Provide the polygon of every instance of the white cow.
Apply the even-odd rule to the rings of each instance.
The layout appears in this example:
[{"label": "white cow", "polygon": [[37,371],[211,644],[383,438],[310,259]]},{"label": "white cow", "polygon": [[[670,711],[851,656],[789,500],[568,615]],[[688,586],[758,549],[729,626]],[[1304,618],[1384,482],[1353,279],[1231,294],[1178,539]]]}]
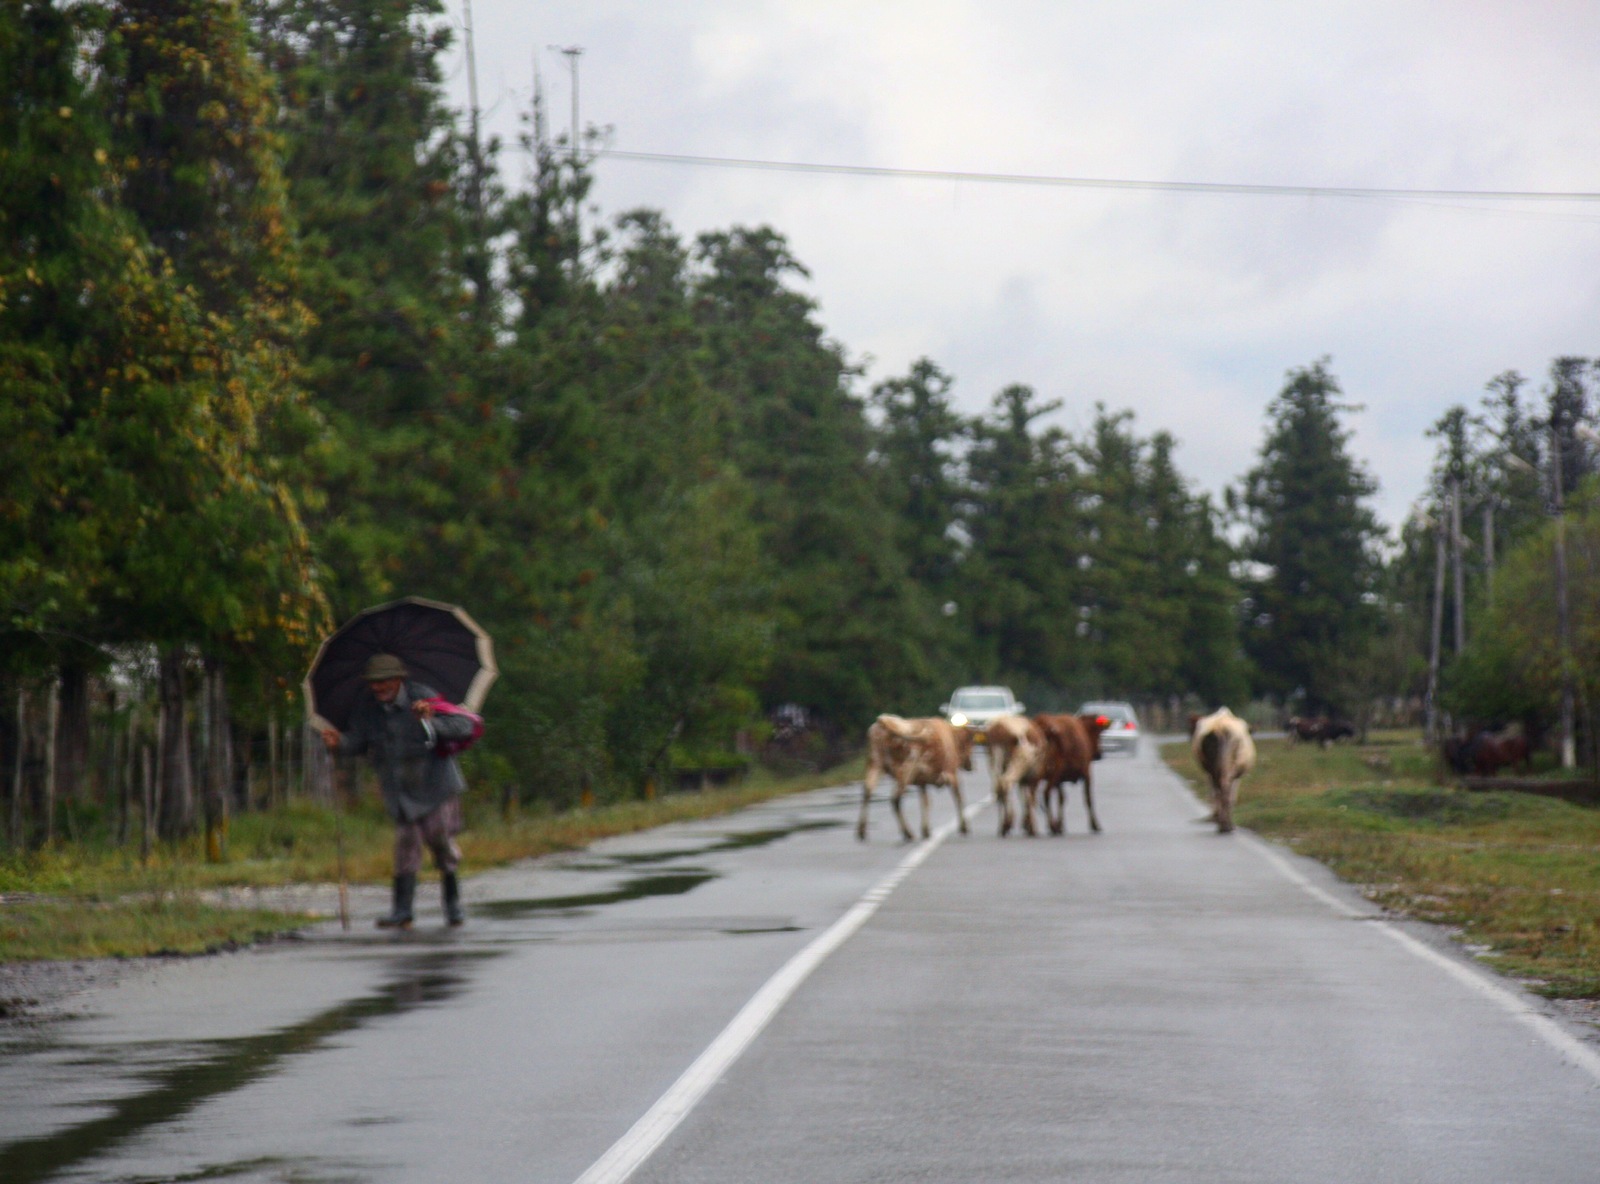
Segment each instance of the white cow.
[{"label": "white cow", "polygon": [[999,813],[999,834],[1004,837],[1011,830],[1014,820],[1011,804],[1012,792],[1016,793],[1022,829],[1029,835],[1035,835],[1034,809],[1037,783],[1045,776],[1048,751],[1047,737],[1033,721],[1018,715],[1004,715],[993,720],[985,730],[989,750],[996,805]]},{"label": "white cow", "polygon": [[1196,761],[1206,773],[1213,787],[1214,816],[1220,834],[1234,830],[1233,814],[1239,779],[1253,769],[1256,757],[1255,749],[1248,725],[1224,706],[1208,716],[1193,718],[1191,722],[1191,746]]},{"label": "white cow", "polygon": [[901,801],[908,786],[916,786],[921,805],[921,831],[923,839],[930,836],[928,790],[929,784],[946,784],[954,796],[960,832],[968,833],[959,780],[959,769],[971,767],[972,735],[967,729],[957,728],[942,718],[903,718],[896,715],[881,714],[868,730],[869,754],[864,778],[858,833],[860,840],[867,837],[868,806],[881,774],[887,771],[896,784],[890,801],[905,841],[914,838],[902,815]]}]

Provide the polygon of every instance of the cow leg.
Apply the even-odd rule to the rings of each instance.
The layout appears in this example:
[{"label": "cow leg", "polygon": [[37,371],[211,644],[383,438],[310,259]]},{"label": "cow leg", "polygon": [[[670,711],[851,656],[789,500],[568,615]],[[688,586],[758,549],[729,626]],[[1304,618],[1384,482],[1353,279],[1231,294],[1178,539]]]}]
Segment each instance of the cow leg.
[{"label": "cow leg", "polygon": [[1084,794],[1087,812],[1091,830],[1096,833],[1101,832],[1101,828],[1095,813],[1092,790],[1092,778],[1090,772],[1086,770],[1084,777]]},{"label": "cow leg", "polygon": [[1233,809],[1236,794],[1235,783],[1230,782],[1226,783],[1218,782],[1215,793],[1218,833],[1228,833],[1234,830]]},{"label": "cow leg", "polygon": [[1030,837],[1036,836],[1035,811],[1038,788],[1035,782],[1030,781],[1026,786],[1019,786],[1019,807],[1021,814],[1021,823],[1023,831]]},{"label": "cow leg", "polygon": [[869,804],[879,778],[881,769],[870,759],[862,783],[862,797],[857,832],[858,841],[867,839]]},{"label": "cow leg", "polygon": [[951,776],[949,782],[955,805],[958,824],[958,828],[961,834],[965,835],[970,833],[969,826],[965,814],[963,797],[959,782],[959,774]]},{"label": "cow leg", "polygon": [[998,824],[998,836],[1005,837],[1012,828],[1013,822],[1011,807],[1011,795],[1006,784],[1002,781],[997,783],[994,790],[995,803],[999,817]]},{"label": "cow leg", "polygon": [[1054,783],[1046,787],[1044,801],[1046,820],[1051,834],[1059,836],[1065,834],[1065,789],[1063,783]]},{"label": "cow leg", "polygon": [[928,789],[927,784],[918,784],[917,789],[919,794],[921,817],[921,836],[923,840],[929,839],[931,834],[930,825],[930,807]]},{"label": "cow leg", "polygon": [[903,840],[907,842],[913,841],[914,837],[903,816],[902,801],[906,791],[906,786],[897,780],[891,800],[891,804],[902,834]]}]

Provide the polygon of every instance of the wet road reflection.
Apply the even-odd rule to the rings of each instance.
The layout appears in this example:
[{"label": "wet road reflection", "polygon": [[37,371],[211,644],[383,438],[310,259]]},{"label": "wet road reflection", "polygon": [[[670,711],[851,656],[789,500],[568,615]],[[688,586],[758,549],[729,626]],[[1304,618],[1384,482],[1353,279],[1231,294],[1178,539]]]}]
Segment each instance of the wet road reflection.
[{"label": "wet road reflection", "polygon": [[608,891],[537,898],[496,900],[475,904],[472,909],[475,915],[501,920],[512,919],[547,912],[578,910],[657,896],[681,895],[717,877],[715,873],[699,871],[638,877]]},{"label": "wet road reflection", "polygon": [[715,843],[698,847],[644,852],[627,852],[604,855],[605,862],[573,864],[573,870],[606,870],[617,865],[641,865],[759,848],[799,833],[844,827],[845,823],[835,820],[811,820],[786,827],[727,833]]},{"label": "wet road reflection", "polygon": [[[654,836],[648,849],[591,850],[512,883],[553,887],[548,876],[579,872],[560,887],[594,886],[593,873],[611,873],[595,890],[481,899],[468,906],[473,919],[486,923],[463,931],[427,928],[404,934],[336,934],[330,929],[305,941],[311,956],[377,958],[377,977],[358,980],[373,985],[305,1004],[322,1010],[286,1025],[282,1008],[261,1023],[284,1024],[264,1032],[237,1035],[237,1022],[212,1036],[185,1038],[178,1013],[156,1023],[171,1035],[158,1039],[148,1032],[122,1042],[78,1042],[63,1028],[8,1042],[5,1059],[21,1074],[45,1073],[25,1121],[61,1119],[63,1124],[0,1144],[0,1184],[23,1184],[56,1179],[112,1179],[128,1184],[214,1179],[370,1180],[372,1165],[327,1146],[313,1152],[301,1142],[281,1154],[269,1147],[237,1147],[237,1159],[155,1169],[148,1165],[152,1136],[181,1127],[200,1108],[285,1074],[291,1059],[340,1047],[339,1036],[411,1011],[451,1003],[474,983],[494,997],[496,977],[475,971],[487,958],[513,958],[531,941],[621,942],[715,937],[740,939],[801,932],[790,914],[737,908],[704,917],[656,911],[615,926],[590,920],[592,911],[648,899],[680,897],[740,870],[715,858],[765,848],[798,834],[844,827],[838,819],[770,817],[767,828],[676,834],[682,846],[662,845],[668,836]],[[347,1120],[350,1126],[381,1126],[401,1119],[364,1114]]]},{"label": "wet road reflection", "polygon": [[207,1042],[199,1058],[148,1072],[149,1090],[108,1103],[109,1114],[53,1133],[0,1146],[0,1179],[9,1184],[26,1184],[46,1180],[63,1169],[106,1152],[117,1144],[152,1127],[175,1120],[205,1102],[245,1086],[273,1072],[285,1058],[317,1050],[331,1038],[378,1020],[449,1000],[465,986],[462,960],[485,957],[484,953],[433,952],[395,962],[391,978],[376,991],[329,1008],[301,1022],[263,1034]]}]

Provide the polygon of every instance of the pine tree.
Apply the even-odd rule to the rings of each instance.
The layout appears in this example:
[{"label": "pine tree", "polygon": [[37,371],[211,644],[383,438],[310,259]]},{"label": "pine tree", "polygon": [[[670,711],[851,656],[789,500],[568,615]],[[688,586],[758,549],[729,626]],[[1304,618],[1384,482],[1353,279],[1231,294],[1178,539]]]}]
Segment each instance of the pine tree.
[{"label": "pine tree", "polygon": [[[449,30],[437,24],[440,0],[256,0],[251,11],[264,54],[283,84],[279,121],[290,200],[301,243],[300,285],[306,301],[317,310],[317,323],[302,339],[306,383],[328,428],[315,457],[325,501],[314,520],[331,599],[340,617],[404,590],[454,598],[486,532],[473,513],[492,489],[504,432],[489,381],[498,304],[475,287],[470,274],[497,222],[494,185],[481,176],[444,100],[441,57],[450,44]],[[483,215],[467,201],[471,191],[488,203]]]},{"label": "pine tree", "polygon": [[1059,402],[1038,403],[1031,387],[1013,383],[994,396],[990,414],[972,424],[973,444],[968,458],[969,486],[964,522],[971,541],[961,569],[961,583],[970,590],[963,613],[976,645],[975,673],[986,680],[1005,681],[1017,687],[1029,702],[1043,703],[1041,696],[1077,679],[1082,648],[1079,626],[1080,557],[1084,554],[1081,478],[1065,436],[1058,428],[1036,433],[1035,422],[1059,409]]},{"label": "pine tree", "polygon": [[730,455],[753,489],[752,509],[772,575],[772,606],[777,620],[772,670],[761,688],[766,704],[798,703],[832,724],[854,730],[891,705],[916,714],[933,709],[947,677],[929,661],[939,630],[938,604],[909,578],[892,510],[885,505],[869,467],[874,440],[862,402],[849,389],[854,372],[838,346],[825,339],[811,300],[789,287],[789,278],[806,274],[781,237],[766,227],[702,234],[695,254],[702,272],[694,288],[695,317],[704,334],[706,381],[731,401]]},{"label": "pine tree", "polygon": [[1261,673],[1265,690],[1284,698],[1301,698],[1310,712],[1334,710],[1333,674],[1343,650],[1365,643],[1375,624],[1371,599],[1378,568],[1375,546],[1382,532],[1365,501],[1377,487],[1348,452],[1349,433],[1339,420],[1351,407],[1338,401],[1340,388],[1322,360],[1289,373],[1286,384],[1268,408],[1268,432],[1257,464],[1244,478],[1243,503],[1251,533],[1245,551],[1261,573],[1249,582],[1249,623],[1245,642]]}]

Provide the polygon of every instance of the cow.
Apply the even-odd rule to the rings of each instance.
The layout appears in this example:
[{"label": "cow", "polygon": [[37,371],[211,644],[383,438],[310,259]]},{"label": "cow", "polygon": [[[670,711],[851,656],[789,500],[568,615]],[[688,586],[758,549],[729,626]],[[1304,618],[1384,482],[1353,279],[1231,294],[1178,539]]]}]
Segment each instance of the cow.
[{"label": "cow", "polygon": [[[1037,785],[1042,788],[1044,813],[1051,833],[1059,836],[1065,832],[1065,784],[1082,780],[1087,813],[1092,831],[1099,832],[1101,828],[1094,810],[1091,765],[1101,756],[1099,738],[1110,722],[1106,716],[1059,714],[1040,714],[1032,719],[1046,739],[1046,754]],[[1035,794],[1029,793],[1024,807],[1030,814]]]},{"label": "cow", "polygon": [[1343,739],[1354,739],[1357,735],[1357,728],[1349,721],[1334,719],[1326,722],[1323,728],[1319,741],[1323,747]]},{"label": "cow", "polygon": [[901,800],[908,786],[916,786],[921,800],[921,837],[930,837],[928,785],[947,784],[954,798],[960,832],[969,833],[959,781],[959,769],[971,767],[973,737],[965,728],[958,728],[941,718],[906,718],[883,713],[868,729],[868,762],[862,785],[862,802],[857,831],[858,839],[867,839],[868,807],[880,776],[886,771],[896,784],[890,801],[905,841],[913,841],[913,835],[902,814]]},{"label": "cow", "polygon": [[1530,768],[1532,751],[1526,736],[1517,733],[1499,735],[1487,729],[1483,729],[1464,737],[1451,737],[1442,745],[1445,758],[1454,770],[1462,775],[1492,776],[1502,768],[1519,764],[1525,769]]},{"label": "cow", "polygon": [[[1320,735],[1320,721],[1315,718],[1292,716],[1287,721],[1286,729],[1288,737],[1291,743],[1310,741],[1318,739]],[[1191,729],[1200,716],[1191,716]]]},{"label": "cow", "polygon": [[1044,774],[1048,750],[1046,736],[1033,721],[1017,715],[998,716],[987,726],[986,732],[996,805],[999,812],[999,835],[1003,837],[1009,833],[1014,822],[1011,806],[1012,791],[1016,791],[1022,828],[1030,837],[1036,833],[1033,810],[1035,787]]},{"label": "cow", "polygon": [[1213,817],[1221,834],[1234,830],[1233,815],[1239,780],[1253,769],[1256,755],[1248,725],[1225,706],[1210,715],[1191,717],[1191,746],[1195,758],[1212,784],[1214,805]]},{"label": "cow", "polygon": [[1314,741],[1323,748],[1342,739],[1352,738],[1357,735],[1357,729],[1347,721],[1331,719],[1325,716],[1307,717],[1293,716],[1288,720],[1287,730],[1290,741]]}]

